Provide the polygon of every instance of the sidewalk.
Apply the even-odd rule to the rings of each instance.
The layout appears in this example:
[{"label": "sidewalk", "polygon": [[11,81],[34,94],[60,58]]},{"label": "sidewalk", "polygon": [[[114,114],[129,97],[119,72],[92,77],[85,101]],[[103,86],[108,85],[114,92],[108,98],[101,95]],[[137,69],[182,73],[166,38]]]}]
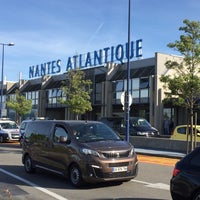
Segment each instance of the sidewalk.
[{"label": "sidewalk", "polygon": [[[158,150],[150,149],[146,148],[148,149],[140,148],[134,148],[136,153],[139,154],[148,155],[159,156],[175,158],[181,158],[185,156],[187,154],[177,152],[167,151]],[[20,148],[19,145],[19,143],[15,143],[17,142],[13,143],[1,143],[2,146],[8,146],[12,145],[12,147]]]},{"label": "sidewalk", "polygon": [[135,148],[135,152],[138,154],[152,155],[156,156],[160,156],[174,158],[181,158],[185,156],[187,154],[177,152],[165,151],[157,150],[149,149]]}]

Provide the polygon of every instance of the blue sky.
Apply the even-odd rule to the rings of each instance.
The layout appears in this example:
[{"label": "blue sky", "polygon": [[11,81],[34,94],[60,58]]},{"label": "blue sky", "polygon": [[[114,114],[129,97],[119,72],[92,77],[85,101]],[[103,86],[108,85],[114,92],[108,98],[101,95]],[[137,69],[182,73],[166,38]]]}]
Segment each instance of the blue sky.
[{"label": "blue sky", "polygon": [[[15,46],[5,46],[4,69],[4,74],[9,81],[17,81],[19,78],[19,73],[22,72],[22,78],[29,79],[29,67],[35,65],[55,60],[61,59],[63,68],[66,65],[68,57],[78,54],[82,54],[107,47],[115,46],[119,44],[126,44],[128,36],[128,0],[0,0],[1,9],[0,16],[0,43],[7,43],[14,42]],[[166,1],[158,0],[131,0],[131,42],[139,39],[143,39],[143,58],[153,57],[155,52],[170,53],[176,54],[177,53],[168,48],[167,44],[179,39],[180,34],[179,27],[183,25],[183,20],[186,19],[200,21],[200,0],[170,0]],[[2,51],[0,48],[0,56]]]}]

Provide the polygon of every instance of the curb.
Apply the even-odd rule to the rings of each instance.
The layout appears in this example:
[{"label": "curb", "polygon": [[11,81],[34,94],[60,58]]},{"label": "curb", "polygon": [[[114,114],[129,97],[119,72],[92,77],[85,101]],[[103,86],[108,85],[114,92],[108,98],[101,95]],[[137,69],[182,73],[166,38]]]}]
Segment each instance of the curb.
[{"label": "curb", "polygon": [[177,152],[165,151],[159,150],[147,149],[135,148],[135,152],[138,154],[148,155],[155,156],[159,156],[171,158],[182,158],[187,154]]}]

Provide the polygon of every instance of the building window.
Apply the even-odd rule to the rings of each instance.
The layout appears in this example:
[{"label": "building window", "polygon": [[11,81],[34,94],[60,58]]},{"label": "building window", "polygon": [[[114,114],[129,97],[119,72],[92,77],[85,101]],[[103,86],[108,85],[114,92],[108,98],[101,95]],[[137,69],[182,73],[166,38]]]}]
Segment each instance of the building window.
[{"label": "building window", "polygon": [[133,90],[132,93],[132,98],[139,98],[139,90]]},{"label": "building window", "polygon": [[124,89],[124,81],[122,80],[118,80],[120,81],[116,81],[116,92],[119,91],[123,91]]},{"label": "building window", "polygon": [[[147,103],[149,98],[149,77],[144,77],[140,78],[134,78],[129,81],[129,91],[132,96],[133,100],[133,103]],[[113,83],[113,103],[118,104],[120,103],[121,96],[122,92],[126,90],[127,86],[127,81],[126,79],[124,80],[118,80],[114,82]]]},{"label": "building window", "polygon": [[33,106],[36,105],[34,106],[38,105],[38,95],[39,97],[38,93],[40,92],[36,91],[29,91],[31,92],[26,92],[25,95],[27,100],[32,100],[32,104]]},{"label": "building window", "polygon": [[132,81],[131,87],[132,85],[132,98],[135,99],[139,99],[140,95],[139,97],[140,92],[139,91],[139,87],[140,79],[139,78],[136,78],[132,79],[131,83]]},{"label": "building window", "polygon": [[101,104],[102,102],[102,83],[96,83],[95,86],[95,103],[97,104]]},{"label": "building window", "polygon": [[125,88],[124,87],[125,83],[124,85],[124,80],[116,80],[118,81],[114,81],[113,84],[113,102],[114,104],[118,104],[120,103],[121,95]]},{"label": "building window", "polygon": [[132,80],[132,90],[138,90],[139,88],[140,79],[139,78],[135,78],[133,79]]},{"label": "building window", "polygon": [[140,98],[148,98],[149,96],[149,90],[147,89],[141,89],[140,92]]},{"label": "building window", "polygon": [[[127,80],[125,78],[124,83],[124,90],[122,91],[127,91]],[[131,89],[132,83],[131,85],[132,81],[131,79],[129,82],[129,90],[131,93]]]},{"label": "building window", "polygon": [[[11,101],[12,100],[16,101],[16,94],[14,93],[15,94],[11,94],[6,97],[6,101]],[[5,102],[5,94],[2,99],[3,107],[4,108],[5,104],[4,106]]]},{"label": "building window", "polygon": [[140,81],[140,89],[148,88],[149,86],[149,78],[147,77],[143,78],[141,78]]},{"label": "building window", "polygon": [[136,78],[132,79],[132,92],[133,102],[138,103],[146,103],[148,102],[149,94],[149,77],[145,77],[141,78]]},{"label": "building window", "polygon": [[60,102],[59,100],[61,99],[66,100],[66,95],[64,95],[62,89],[58,88],[56,88],[48,90],[48,96],[47,94],[48,98],[48,105],[55,106],[59,106],[60,108]]}]

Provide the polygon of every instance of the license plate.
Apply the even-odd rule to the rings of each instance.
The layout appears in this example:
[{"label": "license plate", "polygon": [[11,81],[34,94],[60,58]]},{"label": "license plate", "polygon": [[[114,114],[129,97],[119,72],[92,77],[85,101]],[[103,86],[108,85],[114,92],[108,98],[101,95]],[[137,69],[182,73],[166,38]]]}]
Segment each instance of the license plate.
[{"label": "license plate", "polygon": [[112,172],[122,172],[127,171],[127,166],[123,166],[125,167],[114,167],[112,168]]}]

